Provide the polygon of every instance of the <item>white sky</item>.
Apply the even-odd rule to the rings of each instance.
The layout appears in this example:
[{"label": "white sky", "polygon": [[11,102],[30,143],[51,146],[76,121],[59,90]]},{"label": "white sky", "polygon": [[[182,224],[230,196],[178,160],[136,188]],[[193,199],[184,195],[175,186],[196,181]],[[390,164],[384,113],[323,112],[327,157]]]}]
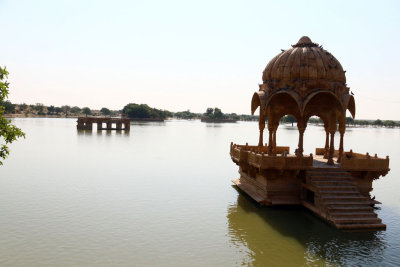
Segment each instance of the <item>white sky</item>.
[{"label": "white sky", "polygon": [[397,51],[400,46],[400,1],[301,1],[207,1],[171,1],[86,1],[82,0],[54,1],[8,1],[0,0],[0,66],[7,66],[10,73],[10,101],[18,103],[43,103],[47,105],[69,105],[88,106],[94,109],[105,107],[118,110],[128,103],[146,103],[152,106],[173,111],[190,110],[194,112],[204,112],[207,107],[219,107],[225,112],[250,114],[250,102],[252,95],[258,88],[263,70],[270,59],[296,42],[301,36],[306,35],[332,53],[347,71],[347,83],[355,94],[357,112],[356,118],[400,120],[400,79],[399,70],[400,56]]}]

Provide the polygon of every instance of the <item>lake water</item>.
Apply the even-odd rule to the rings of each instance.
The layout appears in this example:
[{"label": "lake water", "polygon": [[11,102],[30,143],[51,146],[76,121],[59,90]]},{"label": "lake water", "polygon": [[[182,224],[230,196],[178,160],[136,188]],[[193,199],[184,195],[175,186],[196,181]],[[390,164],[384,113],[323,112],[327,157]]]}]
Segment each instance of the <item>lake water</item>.
[{"label": "lake water", "polygon": [[[400,262],[400,129],[368,128],[348,128],[345,137],[345,149],[382,156],[390,155],[391,170],[388,175],[374,182],[373,195],[383,203],[377,213],[387,226],[387,231],[371,232],[340,232],[302,208],[260,207],[233,187],[231,180],[238,177],[238,167],[231,160],[229,154],[230,142],[256,144],[258,140],[258,122],[242,122],[234,124],[207,124],[196,121],[167,121],[163,123],[133,123],[129,134],[103,131],[77,132],[75,119],[26,119],[13,119],[12,121],[26,133],[26,138],[11,145],[11,155],[0,168],[0,266],[236,266],[240,265],[261,266],[398,266]],[[314,154],[314,148],[324,146],[325,135],[322,127],[308,126],[305,135],[305,152]],[[296,128],[288,125],[278,128],[277,145],[290,145],[293,153],[298,137]]]}]

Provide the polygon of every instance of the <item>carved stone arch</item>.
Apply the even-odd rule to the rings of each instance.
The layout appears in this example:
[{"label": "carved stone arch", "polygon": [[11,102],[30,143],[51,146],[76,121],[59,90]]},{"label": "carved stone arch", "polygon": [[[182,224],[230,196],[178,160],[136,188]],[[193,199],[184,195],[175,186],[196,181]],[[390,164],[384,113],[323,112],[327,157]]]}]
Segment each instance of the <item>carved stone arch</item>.
[{"label": "carved stone arch", "polygon": [[305,100],[302,107],[301,114],[304,115],[304,113],[307,107],[311,100],[312,100],[316,97],[323,95],[328,95],[334,102],[333,104],[332,102],[331,108],[336,107],[339,111],[343,110],[343,105],[341,101],[335,94],[328,90],[319,90],[315,92],[310,94]]},{"label": "carved stone arch", "polygon": [[350,96],[350,99],[346,108],[349,110],[354,120],[356,112],[355,100],[353,96]]},{"label": "carved stone arch", "polygon": [[353,96],[347,93],[342,95],[342,99],[343,107],[345,110],[349,110],[354,120],[355,116],[355,101]]},{"label": "carved stone arch", "polygon": [[253,116],[258,107],[263,110],[265,106],[266,99],[266,95],[265,91],[259,91],[254,93],[251,102],[251,113]]},{"label": "carved stone arch", "polygon": [[278,116],[283,113],[292,114],[297,118],[295,119],[300,119],[301,115],[301,100],[298,94],[291,91],[281,90],[267,97],[265,105],[265,109],[269,117],[274,116]]}]

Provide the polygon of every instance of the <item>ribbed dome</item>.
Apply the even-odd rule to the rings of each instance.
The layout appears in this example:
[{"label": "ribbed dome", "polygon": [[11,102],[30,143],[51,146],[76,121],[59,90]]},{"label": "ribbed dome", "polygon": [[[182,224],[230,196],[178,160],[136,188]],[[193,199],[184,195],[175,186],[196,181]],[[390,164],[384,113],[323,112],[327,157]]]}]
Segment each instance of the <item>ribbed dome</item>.
[{"label": "ribbed dome", "polygon": [[270,61],[264,70],[262,78],[267,87],[273,90],[279,87],[284,88],[292,87],[293,88],[304,85],[309,89],[320,88],[345,86],[346,80],[345,73],[339,61],[330,53],[317,44],[312,42],[308,36],[302,36],[299,41],[288,50],[284,50]]}]

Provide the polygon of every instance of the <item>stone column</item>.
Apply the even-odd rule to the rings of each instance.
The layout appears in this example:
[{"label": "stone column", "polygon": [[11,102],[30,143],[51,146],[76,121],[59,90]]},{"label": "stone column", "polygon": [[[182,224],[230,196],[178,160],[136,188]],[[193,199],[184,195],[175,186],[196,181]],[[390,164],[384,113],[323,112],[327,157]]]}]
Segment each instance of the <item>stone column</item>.
[{"label": "stone column", "polygon": [[77,129],[82,130],[84,129],[84,123],[83,122],[78,120],[77,127]]},{"label": "stone column", "polygon": [[268,127],[269,135],[268,150],[268,155],[272,155],[273,153],[273,127],[269,126]]},{"label": "stone column", "polygon": [[261,116],[261,112],[260,110],[259,126],[259,132],[260,130],[259,139],[258,147],[261,148],[263,147],[263,132],[265,128],[265,117],[263,116]]},{"label": "stone column", "polygon": [[129,131],[130,129],[130,121],[125,121],[125,131]]},{"label": "stone column", "polygon": [[334,139],[335,131],[331,131],[330,134],[331,134],[330,145],[329,151],[328,160],[327,164],[329,165],[333,165],[334,163],[333,159],[334,153]]},{"label": "stone column", "polygon": [[103,122],[99,121],[97,123],[97,130],[102,130],[102,123]]},{"label": "stone column", "polygon": [[112,123],[111,122],[107,122],[107,127],[106,125],[107,129],[107,130],[111,130],[112,128]]},{"label": "stone column", "polygon": [[86,122],[85,125],[86,126],[85,129],[90,130],[92,130],[92,122]]},{"label": "stone column", "polygon": [[323,154],[324,159],[327,159],[328,158],[329,150],[329,130],[327,125],[324,126],[325,129],[326,137],[324,151],[324,156]]},{"label": "stone column", "polygon": [[273,147],[275,150],[276,146],[276,134],[278,126],[275,126],[273,132]]},{"label": "stone column", "polygon": [[306,127],[306,125],[302,122],[298,122],[297,125],[299,133],[299,139],[297,151],[296,156],[303,156],[303,138]]},{"label": "stone column", "polygon": [[122,123],[121,122],[117,122],[116,125],[116,129],[118,130],[122,130]]}]

